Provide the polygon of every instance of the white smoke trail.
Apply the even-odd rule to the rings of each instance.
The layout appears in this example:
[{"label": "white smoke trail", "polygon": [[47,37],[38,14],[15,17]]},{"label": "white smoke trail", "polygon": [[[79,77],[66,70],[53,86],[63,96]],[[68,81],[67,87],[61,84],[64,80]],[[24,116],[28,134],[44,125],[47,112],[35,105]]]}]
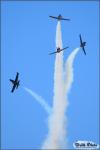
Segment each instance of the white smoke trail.
[{"label": "white smoke trail", "polygon": [[[65,70],[66,72],[65,77],[64,79],[63,62],[63,52],[60,53],[56,55],[55,65],[54,80],[54,95],[52,113],[49,118],[49,132],[46,139],[43,144],[42,149],[66,149],[67,147],[67,129],[66,131],[67,123],[66,112],[68,104],[68,94],[72,84],[73,80],[73,65],[74,59],[76,55],[79,50],[79,48],[76,48],[70,55],[67,60],[65,66]],[[57,25],[56,36],[56,47],[58,47],[62,48],[62,43],[61,26],[59,21]]]},{"label": "white smoke trail", "polygon": [[75,57],[78,52],[80,48],[76,48],[69,56],[65,64],[65,88],[67,95],[69,93],[73,80],[73,64]]},{"label": "white smoke trail", "polygon": [[[67,147],[67,132],[66,128],[67,126],[67,122],[66,113],[68,105],[68,94],[72,85],[73,79],[73,64],[75,57],[79,50],[79,48],[76,48],[70,55],[67,60],[65,66],[65,75],[64,77],[63,64],[63,51],[59,53],[56,54],[55,64],[54,81],[54,90],[53,105],[52,112],[51,109],[42,97],[38,95],[34,92],[27,88],[24,89],[35,98],[44,108],[50,115],[49,118],[49,132],[46,139],[43,144],[42,149],[66,149]],[[56,45],[57,49],[58,47],[62,49],[62,43],[61,26],[60,21],[58,21],[56,32]]]},{"label": "white smoke trail", "polygon": [[[56,55],[55,65],[54,82],[54,93],[53,108],[53,112],[49,119],[49,132],[47,138],[44,143],[42,148],[45,149],[59,149],[66,148],[66,140],[65,142],[66,136],[66,130],[65,125],[66,119],[65,114],[67,103],[65,93],[64,87],[63,72],[63,52],[60,53]],[[62,48],[62,43],[61,26],[59,21],[57,25],[56,38],[56,47],[58,47]]]},{"label": "white smoke trail", "polygon": [[[65,64],[65,79],[64,81],[63,74],[63,57],[62,52],[60,55],[56,55],[55,66],[54,83],[54,97],[53,106],[52,110],[42,97],[38,95],[34,92],[31,90],[27,88],[24,88],[26,91],[40,103],[50,116],[49,117],[49,132],[45,141],[43,145],[42,149],[66,149],[67,145],[67,137],[66,139],[67,134],[66,127],[67,125],[65,113],[68,105],[68,94],[70,90],[73,80],[73,64],[75,57],[78,52],[80,48],[76,48],[69,56]],[[57,32],[59,39],[56,43],[56,45],[59,44],[60,49],[62,46],[61,36],[61,32],[59,33]],[[61,31],[60,22],[57,26],[57,31]]]},{"label": "white smoke trail", "polygon": [[45,109],[48,114],[51,114],[52,111],[50,107],[43,98],[31,90],[25,87],[24,88],[32,97],[36,99],[39,104]]}]

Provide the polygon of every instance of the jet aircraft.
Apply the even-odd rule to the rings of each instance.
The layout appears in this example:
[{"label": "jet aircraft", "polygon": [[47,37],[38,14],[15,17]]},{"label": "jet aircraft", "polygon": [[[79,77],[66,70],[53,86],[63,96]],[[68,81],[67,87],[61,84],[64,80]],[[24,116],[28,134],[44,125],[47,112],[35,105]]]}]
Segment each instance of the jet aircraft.
[{"label": "jet aircraft", "polygon": [[84,47],[86,46],[86,42],[83,42],[82,39],[81,34],[79,35],[80,39],[80,46],[82,49],[85,55],[86,55],[86,52]]},{"label": "jet aircraft", "polygon": [[70,19],[63,18],[61,14],[59,15],[57,16],[59,17],[51,16],[48,17],[59,20],[63,20],[70,21]]},{"label": "jet aircraft", "polygon": [[64,50],[70,47],[66,47],[62,49],[61,50],[58,46],[57,51],[50,53],[48,54],[51,55],[57,53],[59,53]]},{"label": "jet aircraft", "polygon": [[18,80],[19,75],[18,71],[15,78],[15,80],[10,79],[11,83],[12,81],[13,86],[11,92],[14,92],[15,88],[17,89],[20,84],[19,85],[20,80]]}]

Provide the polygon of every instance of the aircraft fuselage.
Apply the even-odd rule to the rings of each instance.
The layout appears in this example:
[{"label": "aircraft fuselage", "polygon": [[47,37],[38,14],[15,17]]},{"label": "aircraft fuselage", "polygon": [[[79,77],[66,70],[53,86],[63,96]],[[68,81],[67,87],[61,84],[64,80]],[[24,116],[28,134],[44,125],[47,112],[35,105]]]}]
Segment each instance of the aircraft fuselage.
[{"label": "aircraft fuselage", "polygon": [[62,16],[60,14],[58,17],[58,20],[61,20],[62,18]]},{"label": "aircraft fuselage", "polygon": [[84,43],[81,43],[80,47],[84,47],[86,44],[86,42],[82,42]]},{"label": "aircraft fuselage", "polygon": [[57,48],[57,53],[60,53],[61,49],[59,48]]}]

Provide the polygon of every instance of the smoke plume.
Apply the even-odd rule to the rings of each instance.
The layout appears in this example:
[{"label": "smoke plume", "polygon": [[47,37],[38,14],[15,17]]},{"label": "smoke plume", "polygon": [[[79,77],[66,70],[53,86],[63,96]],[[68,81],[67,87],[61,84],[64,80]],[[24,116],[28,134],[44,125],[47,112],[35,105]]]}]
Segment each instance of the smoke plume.
[{"label": "smoke plume", "polygon": [[[69,56],[65,63],[64,69],[63,66],[63,51],[60,51],[62,52],[56,54],[54,72],[54,91],[53,102],[52,111],[51,109],[42,97],[38,95],[34,92],[27,88],[24,88],[27,92],[35,98],[44,108],[48,113],[49,114],[48,123],[48,133],[44,142],[43,141],[42,149],[66,149],[68,148],[67,143],[68,136],[67,125],[68,120],[66,114],[68,106],[69,101],[68,100],[68,95],[72,85],[73,79],[73,64],[75,57],[79,50],[79,48],[76,48]],[[62,42],[61,25],[59,20],[57,25],[56,32],[56,48],[58,48],[62,49]]]},{"label": "smoke plume", "polygon": [[70,90],[73,80],[73,64],[75,57],[78,52],[80,48],[76,48],[69,56],[65,64],[65,89],[67,94]]},{"label": "smoke plume", "polygon": [[25,87],[23,88],[35,99],[36,99],[37,102],[45,109],[48,114],[50,114],[52,111],[50,107],[43,98],[33,91]]},{"label": "smoke plume", "polygon": [[[66,135],[66,128],[65,124],[66,120],[65,114],[67,103],[64,88],[64,83],[63,76],[64,78],[63,69],[63,52],[60,52],[60,53],[56,55],[55,65],[54,78],[54,90],[53,107],[53,112],[51,116],[49,118],[49,132],[46,141],[44,142],[43,149],[58,149],[65,148],[66,146],[66,141],[65,143]],[[61,28],[60,21],[58,21],[56,33],[56,47],[62,48],[62,41]]]},{"label": "smoke plume", "polygon": [[[71,87],[73,80],[73,62],[76,55],[79,49],[80,48],[77,48],[71,53],[66,62],[65,69],[65,75],[64,77],[63,62],[63,52],[56,54],[55,64],[54,77],[54,93],[52,113],[49,117],[49,122],[48,120],[49,127],[49,131],[46,139],[43,144],[42,149],[66,149],[67,147],[67,128],[66,130],[67,125],[67,121],[66,114],[68,103],[68,93]],[[58,21],[56,32],[56,47],[62,48],[62,41],[61,28],[60,21]]]}]

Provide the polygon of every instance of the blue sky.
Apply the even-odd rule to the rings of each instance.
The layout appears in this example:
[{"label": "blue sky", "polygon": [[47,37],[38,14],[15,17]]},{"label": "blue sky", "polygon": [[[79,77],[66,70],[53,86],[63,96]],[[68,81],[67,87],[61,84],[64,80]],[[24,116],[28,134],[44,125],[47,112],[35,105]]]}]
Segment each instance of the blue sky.
[{"label": "blue sky", "polygon": [[[35,149],[40,148],[48,132],[47,124],[48,114],[44,110],[22,87],[27,87],[33,90],[44,98],[50,106],[52,106],[53,94],[53,83],[54,67],[55,55],[49,56],[48,53],[55,50],[55,37],[57,21],[53,20],[48,17],[50,15],[56,15],[62,14],[64,17],[72,19],[70,22],[61,22],[62,30],[63,46],[69,46],[68,50],[64,52],[64,62],[73,49],[79,47],[79,34],[81,33],[83,38],[87,43],[86,50],[87,54],[85,57],[81,49],[75,60],[74,67],[74,82],[71,90],[69,96],[69,107],[66,114],[68,118],[68,124],[67,128],[68,134],[69,148],[73,148],[72,143],[77,140],[91,140],[97,143],[99,142],[99,124],[98,126],[99,120],[99,7],[98,2],[81,2],[77,1],[65,2],[52,1],[44,2],[37,1],[30,2],[26,1],[14,2],[8,1],[10,2],[2,2],[1,9],[2,14],[1,15],[1,37],[1,84],[2,87],[1,92],[1,115],[2,127],[1,125],[2,133],[1,131],[2,139],[2,148],[21,149]],[[11,90],[11,84],[9,81],[10,78],[14,78],[17,71],[20,73],[21,86],[12,95]]]}]

